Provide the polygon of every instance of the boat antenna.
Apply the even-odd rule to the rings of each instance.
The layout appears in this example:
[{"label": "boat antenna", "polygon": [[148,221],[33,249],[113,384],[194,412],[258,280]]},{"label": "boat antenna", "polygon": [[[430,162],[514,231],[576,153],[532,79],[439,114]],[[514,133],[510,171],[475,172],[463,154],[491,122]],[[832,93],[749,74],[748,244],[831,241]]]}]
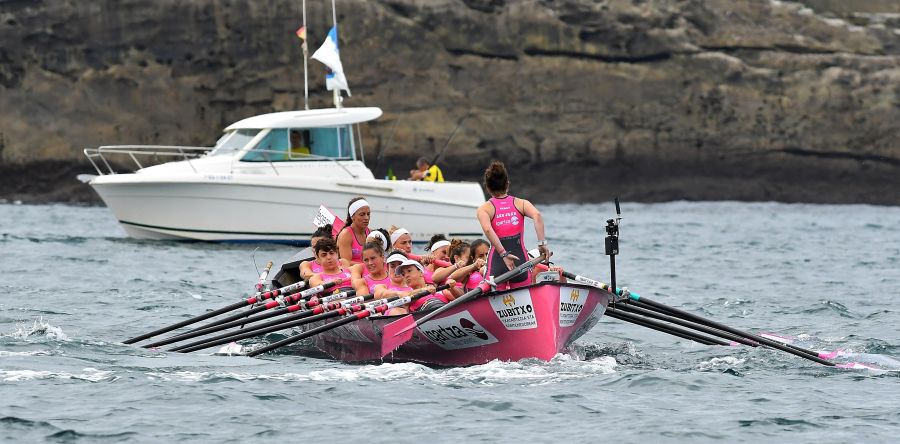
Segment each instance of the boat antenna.
[{"label": "boat antenna", "polygon": [[467,111],[465,115],[458,123],[450,135],[439,153],[436,155],[430,165],[435,165],[442,156],[451,142],[457,131],[468,118],[471,114],[471,111]]},{"label": "boat antenna", "polygon": [[607,220],[606,231],[607,235],[605,239],[605,254],[610,256],[610,268],[611,272],[610,285],[612,292],[616,293],[616,287],[615,257],[619,252],[619,245],[618,241],[619,231],[619,224],[622,218],[618,196],[614,199],[616,211],[616,218]]},{"label": "boat antenna", "polygon": [[[309,110],[309,101],[308,78],[308,47],[306,39],[304,38],[302,43],[302,47],[304,59],[304,106],[305,110]],[[305,31],[306,29],[307,22],[306,15],[306,0],[303,0],[302,5],[303,27]],[[305,35],[310,35],[307,31]]]},{"label": "boat antenna", "polygon": [[[337,109],[341,109],[342,107],[341,103],[342,99],[340,91],[340,88],[336,88],[333,90],[334,98],[334,104]],[[337,30],[336,8],[335,1],[336,0],[332,0],[332,9],[333,27]]]}]

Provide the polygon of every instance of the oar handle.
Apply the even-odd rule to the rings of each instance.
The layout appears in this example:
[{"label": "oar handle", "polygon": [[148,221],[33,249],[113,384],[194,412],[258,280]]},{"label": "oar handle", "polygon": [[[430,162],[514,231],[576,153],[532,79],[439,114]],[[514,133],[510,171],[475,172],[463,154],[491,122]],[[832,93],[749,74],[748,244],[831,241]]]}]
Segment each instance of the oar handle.
[{"label": "oar handle", "polygon": [[[441,267],[449,267],[453,265],[451,262],[439,259],[435,259],[433,262],[437,265]],[[534,268],[542,271],[546,271],[550,268],[545,264],[539,263]],[[418,255],[412,254],[408,254],[408,257],[414,260],[418,261],[423,257]]]},{"label": "oar handle", "polygon": [[268,261],[265,268],[261,273],[259,277],[258,281],[255,287],[257,293],[261,293],[263,291],[265,282],[270,271],[273,266],[274,265],[272,261]]},{"label": "oar handle", "polygon": [[355,305],[336,310],[338,315],[348,315],[343,318],[292,336],[264,347],[252,351],[246,354],[251,357],[274,350],[306,338],[337,327],[343,325],[366,318],[376,312],[383,313],[390,309],[408,304],[417,299],[448,288],[450,286],[445,284],[436,287],[434,291],[430,290],[424,290],[409,296],[401,297],[391,297],[389,302],[374,306],[365,306]]}]

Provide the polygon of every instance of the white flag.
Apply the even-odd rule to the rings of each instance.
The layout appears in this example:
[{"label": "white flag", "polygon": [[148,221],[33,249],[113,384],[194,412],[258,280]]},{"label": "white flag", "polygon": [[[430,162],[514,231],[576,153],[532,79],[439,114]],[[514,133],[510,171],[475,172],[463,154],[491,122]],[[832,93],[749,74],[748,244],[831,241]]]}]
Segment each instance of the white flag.
[{"label": "white flag", "polygon": [[319,61],[324,64],[329,68],[330,72],[326,74],[326,86],[328,90],[346,90],[349,96],[351,95],[349,87],[343,71],[342,64],[339,55],[337,29],[333,26],[330,30],[326,39],[322,45],[312,56],[312,58]]}]

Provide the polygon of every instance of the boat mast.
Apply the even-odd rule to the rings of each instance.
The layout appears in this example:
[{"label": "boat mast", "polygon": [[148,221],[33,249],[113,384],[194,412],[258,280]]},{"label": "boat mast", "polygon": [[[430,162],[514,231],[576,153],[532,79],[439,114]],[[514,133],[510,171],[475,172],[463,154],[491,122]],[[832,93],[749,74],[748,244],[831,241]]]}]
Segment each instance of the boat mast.
[{"label": "boat mast", "polygon": [[[333,90],[334,98],[334,104],[337,109],[341,109],[342,107],[341,103],[342,99],[340,91],[340,88],[336,88]],[[332,0],[333,27],[337,30],[336,10],[335,1],[336,0]],[[338,46],[338,41],[334,43]]]},{"label": "boat mast", "polygon": [[[306,39],[304,38],[302,45],[303,54],[304,58],[304,100],[305,110],[309,110],[308,74],[308,47]],[[306,18],[306,0],[303,0],[302,4],[303,26],[304,30],[306,30],[307,21]]]}]

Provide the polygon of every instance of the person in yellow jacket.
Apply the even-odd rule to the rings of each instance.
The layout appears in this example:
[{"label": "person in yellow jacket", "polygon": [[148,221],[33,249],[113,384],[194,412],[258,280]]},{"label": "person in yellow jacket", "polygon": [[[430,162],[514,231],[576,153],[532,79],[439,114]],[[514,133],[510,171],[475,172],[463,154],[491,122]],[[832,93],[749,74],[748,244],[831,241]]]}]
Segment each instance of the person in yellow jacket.
[{"label": "person in yellow jacket", "polygon": [[425,158],[423,157],[418,159],[417,164],[417,169],[411,170],[409,180],[416,180],[432,182],[444,182],[444,178],[440,169],[437,165],[433,165]]}]

